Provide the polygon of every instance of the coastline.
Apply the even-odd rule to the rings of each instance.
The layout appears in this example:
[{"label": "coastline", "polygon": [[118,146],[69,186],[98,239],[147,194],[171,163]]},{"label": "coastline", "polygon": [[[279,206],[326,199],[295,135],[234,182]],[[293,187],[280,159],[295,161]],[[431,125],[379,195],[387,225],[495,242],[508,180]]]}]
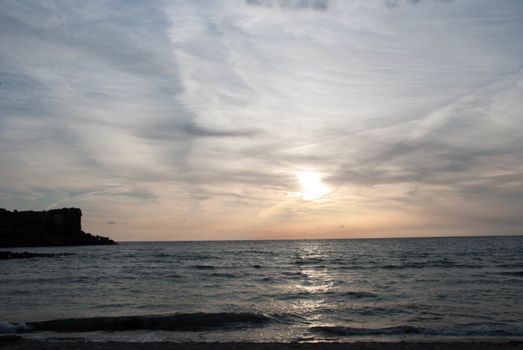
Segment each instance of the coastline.
[{"label": "coastline", "polygon": [[43,341],[28,339],[18,336],[0,336],[0,349],[7,350],[70,350],[74,349],[83,350],[91,349],[98,350],[111,350],[120,349],[143,350],[155,349],[162,350],[237,350],[241,349],[250,350],[368,350],[452,350],[491,350],[498,349],[523,350],[523,342],[517,341],[466,342],[462,341],[438,342],[358,342],[350,343],[339,342],[329,343],[325,342],[315,343],[262,343],[228,342],[221,343],[211,342],[180,343],[174,342],[115,342],[65,341],[57,341],[51,340]]}]

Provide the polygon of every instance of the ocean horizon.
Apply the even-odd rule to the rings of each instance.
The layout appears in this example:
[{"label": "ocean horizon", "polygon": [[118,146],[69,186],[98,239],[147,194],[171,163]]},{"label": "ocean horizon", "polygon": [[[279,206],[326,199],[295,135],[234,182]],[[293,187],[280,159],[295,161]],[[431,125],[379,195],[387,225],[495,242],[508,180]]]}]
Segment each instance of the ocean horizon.
[{"label": "ocean horizon", "polygon": [[501,235],[489,234],[483,235],[445,235],[437,236],[439,235],[427,236],[401,236],[379,237],[345,237],[341,238],[337,237],[307,238],[277,238],[265,239],[261,238],[259,239],[255,238],[237,239],[211,239],[189,240],[181,239],[183,240],[118,240],[117,243],[166,243],[185,242],[189,243],[206,242],[249,242],[272,241],[278,242],[279,241],[334,241],[367,240],[379,240],[402,239],[419,239],[458,238],[456,239],[465,238],[475,238],[498,237],[523,237],[523,234],[505,234]]}]

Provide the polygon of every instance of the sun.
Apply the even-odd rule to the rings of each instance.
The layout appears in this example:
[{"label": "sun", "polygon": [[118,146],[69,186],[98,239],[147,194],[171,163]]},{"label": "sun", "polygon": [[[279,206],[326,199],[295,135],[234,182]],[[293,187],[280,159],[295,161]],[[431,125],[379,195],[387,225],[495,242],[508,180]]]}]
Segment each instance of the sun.
[{"label": "sun", "polygon": [[316,200],[329,193],[331,190],[327,185],[322,182],[322,178],[320,173],[313,171],[299,171],[296,175],[302,191],[296,194],[304,200]]}]

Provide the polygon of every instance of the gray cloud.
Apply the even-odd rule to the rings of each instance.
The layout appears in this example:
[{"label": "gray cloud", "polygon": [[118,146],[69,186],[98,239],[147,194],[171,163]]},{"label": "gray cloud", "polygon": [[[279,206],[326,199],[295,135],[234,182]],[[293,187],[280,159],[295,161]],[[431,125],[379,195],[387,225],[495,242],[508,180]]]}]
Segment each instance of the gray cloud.
[{"label": "gray cloud", "polygon": [[313,9],[311,10],[323,11],[327,10],[329,5],[329,0],[245,0],[248,5],[263,7],[277,7],[283,9],[296,10]]},{"label": "gray cloud", "polygon": [[135,189],[137,190],[129,190],[115,193],[116,195],[121,196],[125,196],[138,199],[141,200],[152,200],[157,198],[157,196],[153,193],[149,191],[145,190]]},{"label": "gray cloud", "polygon": [[154,139],[159,141],[164,140],[173,140],[175,136],[203,138],[209,137],[212,138],[220,138],[253,137],[262,134],[262,130],[251,128],[253,129],[228,130],[204,127],[192,122],[181,122],[174,119],[168,121],[156,123],[147,130],[144,130],[143,135],[146,137]]},{"label": "gray cloud", "polygon": [[260,134],[260,131],[256,129],[232,130],[215,130],[207,128],[202,127],[194,124],[188,124],[183,126],[183,130],[188,134],[193,136],[208,137],[250,137],[255,136]]},{"label": "gray cloud", "polygon": [[384,0],[387,2],[385,2],[387,6],[393,8],[404,3],[410,4],[414,4],[414,5],[425,2],[425,3],[430,2],[445,3],[449,3],[455,1],[453,0]]}]

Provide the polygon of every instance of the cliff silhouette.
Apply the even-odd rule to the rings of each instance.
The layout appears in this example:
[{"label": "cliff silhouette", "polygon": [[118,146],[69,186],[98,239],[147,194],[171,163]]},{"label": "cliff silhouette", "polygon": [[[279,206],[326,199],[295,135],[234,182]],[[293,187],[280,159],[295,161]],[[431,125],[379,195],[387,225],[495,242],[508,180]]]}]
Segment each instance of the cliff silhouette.
[{"label": "cliff silhouette", "polygon": [[62,246],[85,245],[99,245],[116,244],[114,241],[106,237],[99,236],[84,232],[81,228],[81,219],[82,213],[79,208],[70,208],[56,209],[45,211],[10,211],[0,208],[0,247],[19,247],[42,246]]}]

